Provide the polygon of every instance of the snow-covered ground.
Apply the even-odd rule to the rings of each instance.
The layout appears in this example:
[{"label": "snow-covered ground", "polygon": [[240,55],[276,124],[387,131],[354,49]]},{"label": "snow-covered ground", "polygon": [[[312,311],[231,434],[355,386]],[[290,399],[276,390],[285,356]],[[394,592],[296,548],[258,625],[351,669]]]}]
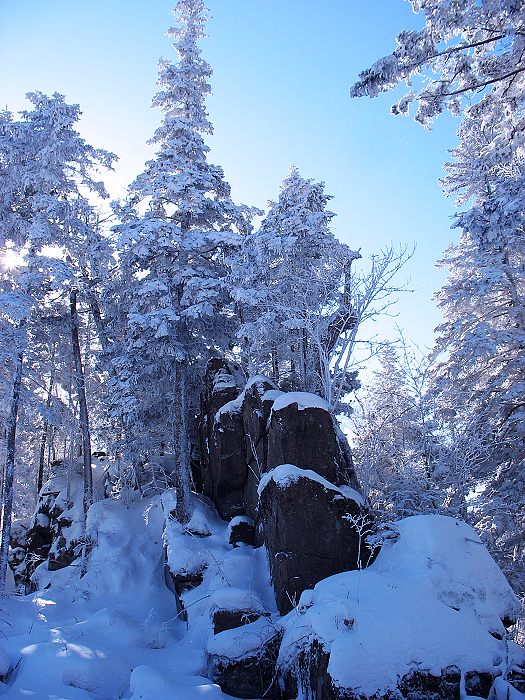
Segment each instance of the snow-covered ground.
[{"label": "snow-covered ground", "polygon": [[[0,675],[14,668],[6,684],[0,684],[0,694],[11,699],[60,700],[211,700],[230,697],[206,677],[207,654],[233,659],[250,653],[277,625],[285,630],[279,660],[282,668],[293,662],[298,650],[317,638],[330,656],[328,671],[336,685],[369,693],[395,687],[400,675],[423,669],[437,675],[447,666],[505,674],[514,662],[525,663],[525,653],[506,641],[502,620],[518,604],[508,584],[471,527],[455,519],[436,516],[419,516],[399,521],[370,569],[333,575],[302,595],[298,607],[279,619],[270,583],[265,548],[229,545],[229,525],[218,518],[215,511],[195,496],[193,517],[185,529],[168,516],[175,502],[170,490],[162,495],[128,502],[107,499],[96,503],[90,510],[87,529],[96,543],[89,558],[87,574],[81,578],[78,565],[48,573],[45,563],[36,570],[41,590],[27,597],[9,597],[0,601]],[[164,584],[164,547],[173,572],[202,572],[202,583],[182,595],[189,622],[177,612],[176,596]],[[264,616],[246,626],[213,634],[213,612],[219,610],[251,610]],[[524,698],[499,679],[492,698]],[[295,474],[288,466],[281,470],[287,478]]]},{"label": "snow-covered ground", "polygon": [[[45,564],[39,569],[39,579],[43,590],[28,596],[1,600],[0,628],[3,633],[0,643],[0,673],[9,666],[16,666],[8,685],[0,687],[0,693],[9,698],[68,700],[86,699],[109,700],[126,697],[132,700],[187,700],[227,698],[220,688],[204,677],[202,648],[186,635],[186,624],[178,618],[175,597],[165,586],[163,570],[163,532],[164,516],[159,496],[125,505],[121,501],[104,500],[97,503],[90,509],[89,525],[97,534],[97,544],[91,555],[87,574],[80,580],[78,567],[69,567],[53,573],[45,572]],[[227,525],[223,523],[224,537],[227,543]]]},{"label": "snow-covered ground", "polygon": [[525,665],[525,651],[507,640],[502,620],[518,614],[519,604],[507,581],[475,532],[469,525],[453,518],[435,515],[419,515],[393,523],[390,541],[386,541],[370,568],[335,575],[319,582],[313,590],[303,592],[296,610],[288,614],[279,660],[284,665],[296,656],[296,649],[307,646],[315,638],[330,655],[328,671],[336,686],[370,695],[390,689],[394,692],[400,677],[420,670],[439,677],[443,669],[454,666],[464,674],[472,670],[505,676],[514,664]]}]

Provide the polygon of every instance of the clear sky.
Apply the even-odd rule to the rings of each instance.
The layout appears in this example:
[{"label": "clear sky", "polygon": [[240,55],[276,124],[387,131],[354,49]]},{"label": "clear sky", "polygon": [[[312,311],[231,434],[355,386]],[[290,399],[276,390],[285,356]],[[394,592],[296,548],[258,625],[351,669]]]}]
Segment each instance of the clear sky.
[{"label": "clear sky", "polygon": [[[431,297],[445,278],[434,266],[447,244],[457,239],[457,232],[450,230],[453,202],[443,197],[438,182],[449,148],[454,146],[456,125],[450,116],[440,119],[430,133],[407,118],[389,116],[394,93],[375,99],[350,99],[348,90],[360,71],[395,47],[394,37],[401,29],[419,26],[421,21],[405,0],[223,0],[207,0],[211,15],[207,40],[202,42],[203,57],[213,66],[212,95],[207,104],[215,132],[211,140],[210,161],[223,167],[235,201],[265,208],[267,200],[277,198],[280,184],[294,162],[303,176],[324,181],[332,200],[335,234],[366,257],[390,243],[417,244],[416,253],[405,269],[415,293],[400,298],[397,322],[419,345],[430,345],[439,316]],[[112,195],[116,197],[139,172],[152,152],[146,145],[161,117],[150,106],[155,87],[158,57],[177,58],[165,31],[172,23],[172,0],[0,0],[0,106],[16,111],[27,107],[24,96],[27,91],[60,92],[83,108],[80,132],[92,145],[114,151],[120,158],[116,173],[108,181]]]}]

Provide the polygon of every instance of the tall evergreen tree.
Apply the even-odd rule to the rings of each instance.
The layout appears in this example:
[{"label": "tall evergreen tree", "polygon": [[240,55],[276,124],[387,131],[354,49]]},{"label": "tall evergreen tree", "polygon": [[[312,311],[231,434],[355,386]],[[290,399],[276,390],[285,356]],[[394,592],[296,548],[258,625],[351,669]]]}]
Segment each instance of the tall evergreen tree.
[{"label": "tall evergreen tree", "polygon": [[352,261],[361,256],[336,239],[330,229],[330,222],[334,214],[326,209],[331,197],[324,192],[324,185],[302,177],[294,165],[288,177],[282,183],[278,201],[272,204],[259,230],[245,237],[240,262],[233,272],[233,288],[242,322],[239,335],[250,373],[264,372],[292,387],[326,394],[326,373],[330,371],[330,357],[340,333],[351,328],[355,321],[350,297],[344,290],[349,278]]},{"label": "tall evergreen tree", "polygon": [[374,96],[403,80],[410,84],[410,90],[392,109],[393,114],[407,114],[411,103],[418,103],[415,119],[426,126],[445,109],[463,117],[458,133],[460,141],[443,183],[446,193],[456,195],[462,208],[454,223],[461,231],[459,244],[449,247],[442,264],[447,267],[450,276],[437,297],[446,321],[439,326],[435,352],[435,388],[443,413],[453,414],[452,453],[462,453],[469,464],[469,477],[479,499],[471,512],[504,568],[524,587],[525,477],[525,363],[525,151],[523,137],[525,107],[524,0],[465,0],[459,3],[448,0],[411,0],[414,11],[424,13],[425,25],[422,30],[400,32],[395,51],[362,73],[351,94]]},{"label": "tall evergreen tree", "polygon": [[[128,199],[121,211],[124,221],[119,227],[121,260],[128,288],[125,294],[127,325],[120,353],[114,360],[118,373],[115,385],[118,391],[118,404],[115,410],[123,415],[129,427],[128,445],[137,456],[142,449],[158,449],[163,444],[174,451],[177,460],[178,496],[178,516],[182,521],[189,517],[188,399],[195,371],[200,371],[209,354],[227,346],[232,333],[233,314],[229,313],[225,263],[230,253],[239,243],[238,229],[245,227],[245,210],[233,204],[223,170],[207,161],[208,148],[203,137],[213,132],[205,107],[205,100],[210,91],[211,68],[201,56],[198,41],[205,36],[206,13],[202,0],[179,0],[174,13],[178,24],[169,31],[180,60],[175,64],[163,59],[159,65],[159,91],[152,104],[162,110],[163,118],[151,141],[158,148],[157,153],[130,187]],[[140,436],[142,446],[132,440],[132,433]]]}]

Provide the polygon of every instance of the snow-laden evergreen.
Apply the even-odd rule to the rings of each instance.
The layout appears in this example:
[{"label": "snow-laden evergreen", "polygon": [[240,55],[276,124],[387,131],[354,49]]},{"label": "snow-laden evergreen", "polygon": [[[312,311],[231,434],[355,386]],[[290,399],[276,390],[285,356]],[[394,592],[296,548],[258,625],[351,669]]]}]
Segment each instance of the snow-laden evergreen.
[{"label": "snow-laden evergreen", "polygon": [[244,238],[239,264],[232,271],[234,294],[242,323],[238,333],[242,353],[251,373],[266,372],[276,381],[282,380],[292,388],[321,392],[330,402],[333,383],[333,362],[339,340],[354,329],[357,321],[349,288],[352,262],[361,255],[337,240],[329,228],[334,214],[326,209],[331,196],[324,193],[324,185],[302,177],[293,165],[288,176],[282,183],[278,201],[270,204],[270,209],[259,229]]},{"label": "snow-laden evergreen", "polygon": [[[79,105],[68,105],[62,95],[56,94],[50,97],[37,92],[26,95],[34,109],[22,112],[17,122],[9,115],[3,114],[0,132],[0,154],[2,190],[0,247],[5,251],[13,250],[19,254],[18,265],[4,270],[0,282],[0,298],[2,302],[1,329],[5,348],[0,379],[4,400],[10,405],[7,431],[5,489],[3,504],[2,537],[0,571],[0,589],[4,583],[12,508],[16,443],[16,431],[21,400],[26,391],[29,400],[38,406],[43,400],[40,380],[33,367],[42,357],[36,353],[43,348],[37,341],[50,318],[65,315],[65,296],[67,289],[88,284],[92,276],[95,256],[99,267],[108,249],[96,226],[95,210],[86,195],[107,196],[103,184],[95,178],[98,168],[110,168],[115,156],[87,144],[73,128],[80,117]],[[87,431],[87,414],[86,410],[83,432]],[[89,471],[89,454],[85,463]]]},{"label": "snow-laden evergreen", "polygon": [[523,135],[525,102],[524,27],[525,3],[521,0],[483,1],[411,0],[412,8],[424,16],[425,24],[422,30],[400,32],[395,51],[362,73],[352,89],[353,96],[375,96],[405,80],[410,89],[392,109],[393,114],[408,114],[411,103],[417,103],[416,120],[427,126],[445,109],[462,118],[458,132],[459,145],[451,151],[453,157],[443,181],[444,193],[456,196],[460,210],[453,225],[460,230],[459,242],[448,249],[441,263],[450,275],[436,297],[445,320],[437,329],[436,345],[433,352],[435,397],[448,424],[451,472],[457,474],[461,465],[461,484],[468,484],[477,497],[471,515],[518,588],[523,591],[524,570],[525,512],[523,428],[525,397],[523,349],[525,341],[525,258],[524,229],[525,155]]},{"label": "snow-laden evergreen", "polygon": [[[208,147],[203,137],[213,132],[205,108],[205,100],[210,91],[211,68],[201,56],[198,42],[204,35],[206,13],[201,0],[180,0],[175,11],[177,25],[168,31],[178,55],[178,63],[162,60],[159,65],[159,91],[152,104],[162,110],[162,121],[151,141],[158,148],[157,153],[130,187],[128,200],[120,210],[125,222],[118,227],[120,260],[126,288],[121,301],[126,305],[127,316],[123,342],[114,362],[118,377],[115,383],[116,410],[124,417],[127,428],[128,448],[131,453],[162,445],[173,446],[180,462],[181,488],[188,498],[188,395],[194,404],[195,392],[192,388],[196,373],[201,372],[209,355],[227,347],[232,335],[234,318],[229,306],[226,260],[240,243],[238,231],[246,225],[246,210],[233,204],[222,169],[207,162]],[[140,434],[140,445],[132,439]],[[143,432],[150,436],[145,442]]]},{"label": "snow-laden evergreen", "polygon": [[525,344],[525,149],[516,132],[521,129],[522,116],[507,116],[505,129],[500,129],[495,112],[489,121],[480,104],[464,122],[460,131],[461,145],[452,152],[456,159],[449,166],[445,184],[450,192],[459,193],[459,203],[471,207],[456,217],[455,225],[461,230],[459,244],[449,247],[441,264],[449,270],[449,277],[437,296],[446,321],[439,326],[435,352],[435,387],[441,406],[455,408],[455,430],[470,440],[476,433],[485,442],[485,459],[472,476],[485,484],[479,497],[478,522],[509,574],[521,589],[524,581],[525,553],[523,546],[525,530],[525,459],[524,441],[525,395],[525,361],[523,355]]}]

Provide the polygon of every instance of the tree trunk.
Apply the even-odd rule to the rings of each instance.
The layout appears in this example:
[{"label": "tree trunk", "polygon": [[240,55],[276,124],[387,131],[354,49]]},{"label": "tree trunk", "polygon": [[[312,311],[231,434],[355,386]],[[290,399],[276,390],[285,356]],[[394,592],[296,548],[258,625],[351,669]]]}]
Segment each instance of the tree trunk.
[{"label": "tree trunk", "polygon": [[89,305],[93,318],[98,338],[102,348],[103,353],[107,353],[110,348],[110,342],[107,333],[105,324],[97,297],[92,288],[88,285],[87,296]]},{"label": "tree trunk", "polygon": [[185,361],[177,361],[176,366],[176,400],[174,434],[176,465],[175,478],[175,485],[177,500],[175,514],[176,520],[182,524],[187,523],[191,516],[190,462],[187,419],[187,406],[186,383],[187,366]]},{"label": "tree trunk", "polygon": [[[43,484],[44,478],[45,457],[46,451],[46,443],[50,437],[49,432],[49,422],[46,417],[42,430],[39,457],[39,465],[37,483],[37,499]],[[55,371],[55,355],[56,347],[53,347],[53,351],[51,357],[50,380],[46,403],[46,409],[49,411],[51,407],[52,399],[52,392],[54,387]]]},{"label": "tree trunk", "polygon": [[276,346],[274,345],[271,352],[272,374],[272,379],[274,383],[278,385],[280,377],[279,376],[279,365],[278,354]]},{"label": "tree trunk", "polygon": [[15,444],[19,402],[20,398],[23,362],[23,352],[20,350],[17,357],[10,412],[7,429],[6,452],[6,460],[4,476],[4,483],[2,509],[2,525],[0,549],[0,593],[5,590],[8,562],[8,556],[12,514],[14,478],[15,450]]},{"label": "tree trunk", "polygon": [[90,506],[93,502],[93,484],[91,464],[91,448],[88,413],[85,388],[85,380],[82,365],[78,328],[79,324],[77,308],[77,288],[72,288],[70,294],[71,328],[71,335],[72,347],[75,371],[75,381],[79,405],[84,481],[84,498],[83,503],[85,517]]},{"label": "tree trunk", "polygon": [[305,328],[299,329],[299,338],[298,342],[299,350],[299,369],[301,386],[303,387],[303,391],[311,391],[307,379],[307,333]]}]

